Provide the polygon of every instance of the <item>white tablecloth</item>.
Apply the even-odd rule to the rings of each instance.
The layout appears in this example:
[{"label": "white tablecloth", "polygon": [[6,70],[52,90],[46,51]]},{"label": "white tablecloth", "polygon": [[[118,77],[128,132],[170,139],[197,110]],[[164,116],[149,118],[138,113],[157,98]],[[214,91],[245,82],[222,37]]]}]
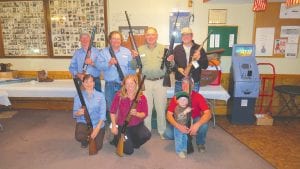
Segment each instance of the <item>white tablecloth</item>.
[{"label": "white tablecloth", "polygon": [[75,86],[73,80],[71,79],[67,79],[63,80],[55,80],[52,82],[42,82],[32,81],[28,82],[16,83],[0,85],[0,90],[8,92],[7,93],[9,98],[10,97],[55,97],[72,98],[75,96],[76,92]]},{"label": "white tablecloth", "polygon": [[[203,95],[206,99],[220,100],[227,101],[230,97],[230,96],[226,90],[220,85],[215,86],[211,85],[206,85],[208,86],[201,86],[200,89],[199,93]],[[169,88],[167,92],[167,96],[168,98],[172,98],[174,95],[174,88]]]},{"label": "white tablecloth", "polygon": [[11,105],[11,103],[8,98],[8,93],[6,91],[2,90],[0,90],[0,105],[3,105],[7,106]]}]

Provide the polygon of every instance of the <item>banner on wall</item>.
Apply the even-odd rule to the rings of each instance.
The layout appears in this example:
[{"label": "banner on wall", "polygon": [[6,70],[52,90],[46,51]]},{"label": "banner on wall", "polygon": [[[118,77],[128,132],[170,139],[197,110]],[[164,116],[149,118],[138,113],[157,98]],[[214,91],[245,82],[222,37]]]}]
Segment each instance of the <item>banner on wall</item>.
[{"label": "banner on wall", "polygon": [[[170,13],[169,22],[169,39],[171,39],[172,35],[172,33],[175,37],[175,43],[181,43],[181,29],[185,27],[189,27],[190,17],[191,16],[190,12],[186,11],[181,11],[177,12],[172,12]],[[176,18],[178,14],[178,17],[176,25],[175,24]]]}]

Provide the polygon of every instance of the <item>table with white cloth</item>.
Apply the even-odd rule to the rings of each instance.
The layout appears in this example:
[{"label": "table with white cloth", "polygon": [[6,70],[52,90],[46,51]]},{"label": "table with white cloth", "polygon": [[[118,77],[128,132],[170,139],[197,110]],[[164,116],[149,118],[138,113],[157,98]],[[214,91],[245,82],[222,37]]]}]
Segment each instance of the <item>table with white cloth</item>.
[{"label": "table with white cloth", "polygon": [[[213,117],[213,126],[215,126],[215,101],[218,100],[222,100],[227,102],[230,97],[229,93],[220,85],[209,85],[205,86],[201,86],[199,92],[203,97],[207,99],[209,104],[210,104],[211,110]],[[174,95],[174,88],[170,88],[167,92],[167,98],[172,98]]]},{"label": "table with white cloth", "polygon": [[0,85],[0,90],[6,91],[8,95],[8,97],[45,97],[66,98],[72,98],[75,96],[76,92],[75,86],[73,80],[71,79],[64,79],[62,80],[55,80],[52,82],[40,82],[32,80],[33,81],[26,82],[7,84]]},{"label": "table with white cloth", "polygon": [[[8,98],[8,93],[6,91],[0,90],[0,105],[9,106],[11,105],[10,100]],[[3,130],[3,127],[1,123],[0,124],[0,130]]]},{"label": "table with white cloth", "polygon": [[16,98],[14,97],[21,98],[55,98],[72,98],[76,95],[76,91],[74,83],[72,79],[56,80],[52,82],[40,82],[33,80],[24,82],[23,80],[20,81],[19,82],[17,78],[16,81],[11,80],[7,83],[6,81],[2,81],[2,83],[0,83],[0,104],[3,105],[7,106],[11,105],[9,98]]}]

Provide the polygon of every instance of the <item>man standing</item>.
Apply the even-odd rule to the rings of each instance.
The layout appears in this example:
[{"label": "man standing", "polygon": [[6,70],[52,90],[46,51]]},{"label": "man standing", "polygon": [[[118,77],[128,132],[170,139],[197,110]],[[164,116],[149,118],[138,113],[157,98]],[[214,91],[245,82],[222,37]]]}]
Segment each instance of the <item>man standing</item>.
[{"label": "man standing", "polygon": [[[161,64],[164,56],[165,47],[161,44],[157,43],[158,34],[156,28],[152,27],[148,27],[144,34],[145,40],[145,44],[138,48],[143,66],[143,75],[146,75],[146,79],[144,83],[146,89],[144,92],[148,102],[148,106],[149,110],[148,112],[148,116],[145,120],[145,124],[147,128],[151,131],[152,127],[151,126],[151,119],[154,106],[156,111],[157,117],[157,125],[158,131],[162,139],[164,139],[163,135],[166,127],[166,120],[165,115],[167,98],[166,93],[167,95],[167,88],[163,86],[163,79],[165,71],[160,69]],[[137,55],[136,51],[134,55],[134,56],[138,56]]]},{"label": "man standing", "polygon": [[[191,100],[191,106],[192,112],[191,117],[193,121],[192,125],[189,127],[185,125],[179,123],[175,120],[173,114],[174,116],[175,109],[178,104],[176,100],[176,96],[173,97],[168,107],[167,115],[167,119],[170,123],[172,126],[165,134],[170,138],[174,139],[174,127],[182,133],[189,134],[193,136],[196,136],[196,141],[197,147],[199,152],[205,152],[206,135],[207,133],[208,127],[208,123],[211,118],[212,117],[211,112],[205,99],[201,94],[192,90],[189,97]],[[182,81],[182,87],[183,91],[188,93],[189,91],[189,87],[193,87],[194,84],[192,79],[188,78],[184,78]]]},{"label": "man standing", "polygon": [[[122,81],[120,78],[119,73],[115,65],[119,64],[121,69],[124,76],[125,77],[126,75],[134,73],[130,66],[130,62],[132,58],[130,50],[126,48],[121,46],[122,40],[123,42],[123,37],[121,33],[117,31],[113,31],[109,34],[108,39],[110,44],[111,45],[101,50],[100,55],[96,63],[96,66],[101,70],[103,70],[105,83],[105,95],[107,106],[106,105],[107,111],[107,118],[109,123],[110,121],[110,117],[109,112],[115,93],[121,89]],[[112,57],[109,50],[111,50],[111,48],[116,58]]]},{"label": "man standing", "polygon": [[[82,81],[85,74],[90,74],[93,76],[95,84],[95,89],[100,92],[101,92],[100,74],[100,70],[94,65],[96,65],[96,61],[100,55],[100,53],[98,49],[94,47],[91,47],[91,49],[87,56],[87,54],[88,46],[89,48],[91,38],[89,33],[82,33],[81,32],[80,37],[81,48],[76,50],[71,60],[70,67],[69,65],[69,70],[73,77],[74,78],[76,77],[81,79]],[[84,64],[88,65],[87,66],[86,70],[83,70]]]},{"label": "man standing", "polygon": [[[184,77],[190,75],[194,80],[194,86],[193,90],[197,92],[199,91],[200,85],[200,79],[201,69],[206,69],[208,66],[208,59],[206,53],[202,47],[201,48],[199,52],[199,49],[200,45],[196,44],[193,40],[193,33],[191,28],[187,27],[186,27],[181,30],[182,40],[182,44],[179,45],[175,47],[174,51],[175,71],[175,93],[182,90],[181,86],[182,80]],[[191,68],[189,72],[188,73],[187,67]]]}]

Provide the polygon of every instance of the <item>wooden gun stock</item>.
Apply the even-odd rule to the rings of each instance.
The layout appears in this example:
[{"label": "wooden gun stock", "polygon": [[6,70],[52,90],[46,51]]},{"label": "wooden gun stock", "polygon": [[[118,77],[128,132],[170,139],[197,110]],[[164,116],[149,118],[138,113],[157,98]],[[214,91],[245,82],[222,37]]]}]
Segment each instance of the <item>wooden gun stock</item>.
[{"label": "wooden gun stock", "polygon": [[87,110],[85,102],[81,91],[79,83],[80,79],[76,78],[73,79],[76,89],[76,90],[78,94],[82,107],[84,110],[84,117],[87,124],[88,129],[89,131],[89,135],[87,139],[89,144],[89,155],[93,155],[97,154],[98,150],[96,144],[95,139],[91,139],[91,137],[90,136],[93,130],[93,127],[88,110]]},{"label": "wooden gun stock", "polygon": [[94,155],[98,153],[98,151],[95,139],[92,139],[90,136],[89,138],[89,142],[88,140],[89,144],[89,155]]},{"label": "wooden gun stock", "polygon": [[124,146],[125,140],[125,136],[122,132],[118,141],[116,152],[116,154],[120,156],[121,157],[123,157],[124,153]]}]

